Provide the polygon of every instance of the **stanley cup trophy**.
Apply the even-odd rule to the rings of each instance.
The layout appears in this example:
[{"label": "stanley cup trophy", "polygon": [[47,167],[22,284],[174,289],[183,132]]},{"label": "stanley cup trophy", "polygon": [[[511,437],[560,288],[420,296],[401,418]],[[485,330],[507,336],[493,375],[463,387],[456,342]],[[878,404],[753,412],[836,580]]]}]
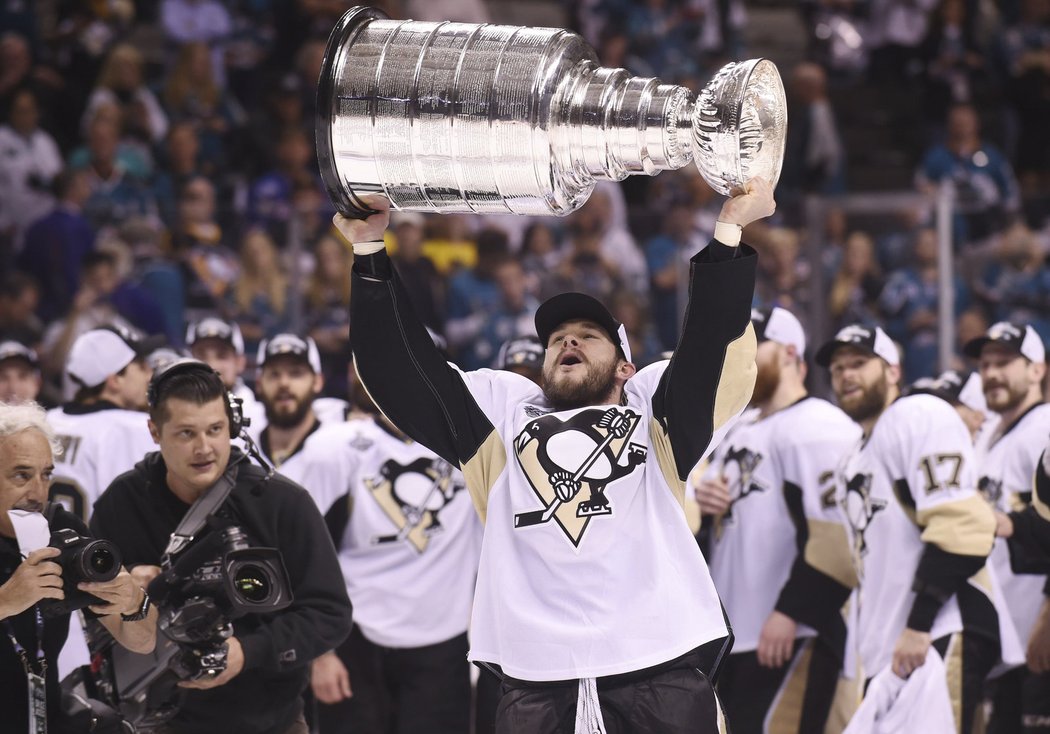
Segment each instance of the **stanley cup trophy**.
[{"label": "stanley cup trophy", "polygon": [[686,88],[599,66],[594,52],[579,35],[560,29],[392,20],[376,8],[354,7],[343,16],[330,36],[321,70],[318,91],[317,149],[322,176],[332,201],[345,216],[366,217],[371,211],[361,196],[382,193],[399,210],[565,216],[586,202],[597,180],[620,180],[629,175],[681,168],[693,160],[708,183],[723,195],[757,175],[775,185],[781,170],[786,128],[786,107],[783,84],[774,63],[762,58],[725,65],[698,96]]}]

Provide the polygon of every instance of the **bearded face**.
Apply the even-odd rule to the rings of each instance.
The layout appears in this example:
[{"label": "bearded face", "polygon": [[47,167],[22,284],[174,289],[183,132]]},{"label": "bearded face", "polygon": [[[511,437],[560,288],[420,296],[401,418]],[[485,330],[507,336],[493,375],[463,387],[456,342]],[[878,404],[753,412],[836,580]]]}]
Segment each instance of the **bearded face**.
[{"label": "bearded face", "polygon": [[268,423],[278,428],[291,428],[303,423],[312,408],[312,402],[320,392],[319,379],[308,366],[299,360],[290,358],[277,358],[263,366],[257,386],[260,399],[264,406]]},{"label": "bearded face", "polygon": [[616,373],[618,360],[614,358],[609,360],[581,365],[573,375],[558,374],[557,369],[544,369],[543,391],[547,401],[556,410],[566,410],[604,403],[616,386]]},{"label": "bearded face", "polygon": [[869,354],[856,352],[847,348],[839,350],[834,356],[830,365],[832,380],[832,387],[840,407],[852,420],[859,423],[878,416],[886,407],[890,388],[886,365],[881,359]]},{"label": "bearded face", "polygon": [[622,359],[617,348],[601,327],[587,320],[575,320],[564,323],[552,333],[545,353],[543,369],[543,391],[548,402],[556,411],[607,403],[617,386],[617,372]]},{"label": "bearded face", "polygon": [[989,345],[982,350],[979,366],[985,398],[989,409],[1000,414],[1009,412],[1017,408],[1028,396],[1033,380],[1031,373],[1031,363],[1014,351],[995,345]]}]

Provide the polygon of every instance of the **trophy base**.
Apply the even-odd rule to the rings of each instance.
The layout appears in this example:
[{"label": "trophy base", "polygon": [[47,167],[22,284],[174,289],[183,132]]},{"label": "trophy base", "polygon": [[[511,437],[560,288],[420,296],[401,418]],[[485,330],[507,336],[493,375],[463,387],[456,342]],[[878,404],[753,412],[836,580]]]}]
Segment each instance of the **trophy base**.
[{"label": "trophy base", "polygon": [[336,165],[331,136],[333,117],[333,105],[336,98],[335,89],[335,62],[340,50],[371,20],[390,18],[383,11],[372,7],[358,6],[347,12],[341,19],[329,37],[322,64],[317,92],[317,113],[315,131],[315,143],[321,177],[330,199],[339,213],[349,218],[364,219],[377,211],[366,204],[348,182],[341,181]]}]

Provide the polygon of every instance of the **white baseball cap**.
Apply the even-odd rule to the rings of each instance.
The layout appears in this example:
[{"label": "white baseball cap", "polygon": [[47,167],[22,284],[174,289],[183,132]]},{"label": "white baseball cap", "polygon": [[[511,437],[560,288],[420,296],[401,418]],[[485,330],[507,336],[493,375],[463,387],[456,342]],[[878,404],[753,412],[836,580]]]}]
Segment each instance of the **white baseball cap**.
[{"label": "white baseball cap", "polygon": [[899,365],[900,361],[899,351],[891,338],[879,327],[874,327],[857,324],[851,324],[839,330],[832,340],[822,345],[815,355],[815,360],[818,365],[829,368],[834,352],[841,347],[850,346],[865,350],[881,358],[888,364],[892,366]]},{"label": "white baseball cap", "polygon": [[86,388],[93,388],[99,386],[110,376],[120,372],[138,357],[137,352],[114,331],[107,329],[94,329],[79,336],[75,341],[67,358],[66,371],[72,380]]},{"label": "white baseball cap", "polygon": [[751,318],[758,341],[770,340],[786,346],[794,346],[799,357],[803,357],[806,345],[806,338],[804,330],[798,319],[789,311],[780,307],[773,307],[769,309],[752,309]]}]

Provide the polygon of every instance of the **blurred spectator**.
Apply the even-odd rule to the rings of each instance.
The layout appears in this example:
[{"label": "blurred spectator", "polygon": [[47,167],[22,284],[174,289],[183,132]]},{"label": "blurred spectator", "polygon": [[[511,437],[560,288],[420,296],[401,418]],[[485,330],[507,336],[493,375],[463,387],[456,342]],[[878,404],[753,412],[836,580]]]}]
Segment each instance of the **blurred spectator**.
[{"label": "blurred spectator", "polygon": [[281,139],[283,131],[291,129],[306,129],[306,120],[304,116],[303,89],[298,76],[293,73],[284,73],[277,83],[270,87],[264,98],[264,104],[256,109],[250,120],[246,154],[244,162],[248,174],[254,178],[267,172],[275,163],[275,142]]},{"label": "blurred spectator", "polygon": [[87,144],[74,149],[69,156],[67,165],[78,168],[88,167],[92,162],[92,154],[91,144],[94,128],[107,124],[115,129],[117,138],[115,158],[120,164],[123,170],[139,181],[146,182],[152,178],[154,166],[151,146],[137,139],[123,134],[122,112],[117,105],[106,103],[98,105],[86,131]]},{"label": "blurred spectator", "polygon": [[[471,227],[471,220],[467,214],[445,214],[437,217],[431,217],[426,220],[423,253],[432,262],[443,277],[448,277],[466,268],[473,268],[478,262],[478,245]],[[504,239],[509,238],[504,229]]]},{"label": "blurred spectator", "polygon": [[52,322],[45,331],[40,352],[45,371],[53,376],[61,374],[70,348],[78,336],[93,329],[108,325],[115,325],[126,329],[135,328],[137,323],[159,322],[159,307],[150,294],[124,279],[118,268],[117,258],[113,253],[96,251],[86,255],[83,261],[79,288],[73,298],[71,307],[64,318]]},{"label": "blurred spectator", "polygon": [[663,350],[649,319],[645,309],[639,299],[630,291],[620,291],[614,295],[610,304],[610,312],[625,328],[634,364],[640,368],[658,359]]},{"label": "blurred spectator", "polygon": [[288,128],[283,131],[276,143],[276,168],[252,182],[249,194],[248,217],[250,222],[265,227],[277,242],[284,243],[287,238],[287,225],[292,212],[293,194],[298,184],[317,186],[317,175],[313,167],[313,152],[308,136],[299,128]]},{"label": "blurred spectator", "polygon": [[[957,355],[961,355],[963,346],[974,339],[985,335],[991,323],[982,309],[973,305],[958,316],[955,327],[955,351]],[[963,360],[959,359],[960,365],[964,364]]]},{"label": "blurred spectator", "polygon": [[865,232],[852,232],[847,239],[840,268],[832,281],[828,298],[828,306],[834,331],[851,323],[878,324],[877,300],[884,287],[884,281],[875,258],[872,238]]},{"label": "blurred spectator", "polygon": [[999,246],[996,260],[986,271],[977,288],[995,321],[1008,321],[1031,324],[1042,338],[1050,339],[1050,271],[1046,266],[1047,246],[1031,230],[1021,223],[1016,223],[1003,234]]},{"label": "blurred spectator", "polygon": [[153,187],[161,219],[168,228],[175,226],[178,215],[177,195],[190,179],[200,176],[207,176],[202,159],[199,140],[194,123],[184,121],[173,124],[167,136],[165,154],[163,158],[164,166],[155,177]]},{"label": "blurred spectator", "polygon": [[488,23],[492,21],[487,4],[484,0],[402,0],[403,8],[403,17],[424,21],[451,21],[467,23]]},{"label": "blurred spectator", "polygon": [[229,306],[226,310],[241,328],[247,353],[254,352],[262,339],[271,337],[288,329],[290,309],[288,297],[288,281],[281,263],[276,245],[267,233],[254,227],[246,233],[241,242],[239,274],[233,284]]},{"label": "blurred spectator", "polygon": [[868,64],[868,48],[862,33],[867,17],[869,0],[799,0],[799,8],[809,33],[807,57],[837,75],[847,75],[865,71]]},{"label": "blurred spectator", "polygon": [[[939,295],[937,234],[934,229],[924,228],[917,232],[914,240],[913,265],[890,274],[879,300],[879,304],[887,319],[885,325],[888,335],[904,347],[906,357],[904,361],[905,379],[909,382],[936,373],[938,354],[938,313]],[[959,317],[970,305],[969,290],[962,278],[956,275],[954,279],[954,318]]]},{"label": "blurred spectator", "polygon": [[584,205],[570,216],[569,226],[575,238],[597,239],[599,253],[621,281],[637,295],[644,298],[647,294],[648,272],[644,255],[626,226],[626,216],[619,223],[615,216],[610,191],[604,187],[597,187]]},{"label": "blurred spectator", "polygon": [[518,255],[525,270],[527,282],[530,293],[544,301],[549,294],[549,277],[558,267],[564,255],[561,243],[554,229],[547,221],[537,220],[529,225],[524,231]]},{"label": "blurred spectator", "polygon": [[153,295],[161,310],[167,342],[172,347],[179,348],[183,345],[184,327],[185,291],[183,274],[177,262],[169,257],[171,244],[168,231],[157,226],[154,221],[144,218],[135,218],[125,221],[117,231],[117,236],[130,247],[133,258],[133,272],[131,278],[146,291]]},{"label": "blurred spectator", "polygon": [[39,111],[36,98],[32,91],[25,89],[17,92],[13,97],[6,124],[0,127],[0,241],[8,245],[7,253],[19,250],[25,228],[48,212],[55,204],[50,188],[52,180],[63,168],[63,158],[52,136],[39,127]]},{"label": "blurred spectator", "polygon": [[83,258],[94,249],[95,233],[83,213],[83,208],[91,194],[88,171],[68,169],[56,176],[53,187],[58,203],[52,211],[29,227],[25,236],[25,246],[15,262],[17,268],[33,277],[39,285],[41,297],[38,314],[46,323],[61,316],[67,311],[78,288]]},{"label": "blurred spectator", "polygon": [[105,105],[114,105],[120,110],[124,133],[150,144],[160,143],[167,131],[168,119],[156,97],[144,82],[144,60],[140,51],[129,44],[123,43],[117,45],[110,51],[82,118],[82,129],[86,132],[99,107]]},{"label": "blurred spectator", "polygon": [[232,26],[230,15],[224,3],[214,0],[163,0],[161,7],[161,22],[165,35],[174,45],[199,44],[206,50],[210,48],[210,61],[212,77],[219,88],[225,85],[224,41],[231,35]]},{"label": "blurred spectator", "polygon": [[786,195],[783,208],[791,215],[792,210],[801,211],[800,197],[806,194],[839,195],[845,193],[845,175],[846,157],[827,90],[827,77],[823,69],[814,63],[804,62],[794,67],[789,84],[790,92],[788,114],[790,121],[782,174],[778,187],[778,196]]},{"label": "blurred spectator", "polygon": [[[84,206],[84,214],[96,232],[107,226],[115,226],[127,218],[138,215],[154,215],[156,208],[152,195],[142,180],[128,170],[124,158],[118,156],[119,128],[108,116],[96,116],[89,129],[86,156],[72,156],[70,162],[71,166],[88,171],[91,194]],[[86,158],[86,162],[78,166],[77,161]]]},{"label": "blurred spectator", "polygon": [[39,358],[33,350],[19,342],[11,340],[0,342],[0,401],[7,404],[20,403],[37,400],[42,386]]},{"label": "blurred spectator", "polygon": [[501,346],[494,364],[495,369],[513,372],[531,380],[539,386],[542,382],[542,370],[545,352],[545,348],[536,336],[532,335],[509,340]]},{"label": "blurred spectator", "polygon": [[163,97],[166,106],[174,121],[188,121],[195,124],[200,141],[202,157],[212,161],[217,168],[223,166],[225,159],[225,141],[230,132],[244,124],[244,113],[230,95],[224,93],[221,85],[216,80],[209,62],[208,47],[203,41],[184,44],[179,50],[175,65],[166,82]]},{"label": "blurred spectator", "polygon": [[952,104],[973,102],[974,88],[984,63],[981,49],[976,35],[975,20],[968,15],[966,0],[942,0],[933,15],[933,21],[920,49],[924,64],[924,103],[928,121],[931,126],[940,126]]},{"label": "blurred spectator", "polygon": [[930,15],[939,0],[870,0],[870,21],[866,35],[872,48],[871,69],[876,78],[891,85],[898,85],[916,80],[921,70],[920,47],[928,29]]},{"label": "blurred spectator", "polygon": [[809,285],[810,264],[800,257],[801,249],[801,238],[796,230],[782,227],[767,230],[763,236],[756,240],[759,253],[759,269],[754,296],[755,304],[767,309],[777,306],[791,310],[805,324],[805,317],[809,313],[812,294]]},{"label": "blurred spectator", "polygon": [[661,234],[650,239],[645,247],[651,287],[651,308],[657,336],[662,349],[671,350],[676,346],[679,334],[679,318],[684,309],[686,294],[682,292],[688,268],[688,260],[699,248],[692,224],[692,212],[686,200],[681,198],[673,202],[666,213]]},{"label": "blurred spectator", "polygon": [[439,332],[443,332],[444,322],[444,295],[443,281],[432,261],[423,254],[424,216],[417,212],[398,212],[392,215],[392,231],[396,240],[396,251],[392,258],[401,279],[405,284],[415,312],[425,325]]},{"label": "blurred spectator", "polygon": [[1006,29],[1003,35],[1003,44],[1008,76],[1008,93],[1010,101],[1016,111],[1020,128],[1016,158],[1019,175],[1029,184],[1050,181],[1050,148],[1047,144],[1047,131],[1050,127],[1050,3],[1046,0],[1024,0],[1021,5],[1020,21]]},{"label": "blurred spectator", "polygon": [[33,278],[23,273],[15,272],[9,274],[0,281],[0,338],[12,339],[32,348],[37,348],[43,336],[44,326],[36,314],[40,298],[39,287]]},{"label": "blurred spectator", "polygon": [[449,322],[447,332],[449,345],[458,349],[457,363],[465,370],[494,367],[500,345],[506,341],[535,333],[534,318],[539,302],[527,292],[525,274],[521,264],[518,260],[506,256],[494,269],[493,278],[498,290],[498,298],[486,311],[475,313],[473,317]]},{"label": "blurred spectator", "polygon": [[[315,179],[303,178],[295,182],[292,194],[292,211],[296,219],[296,235],[302,243],[314,243],[332,227],[332,218],[335,212],[329,199],[318,185]],[[291,236],[290,229],[287,236]]]},{"label": "blurred spectator", "polygon": [[[326,389],[330,394],[345,395],[348,389],[346,373],[350,358],[349,335],[350,270],[353,261],[352,250],[335,235],[328,234],[320,238],[314,247],[315,265],[305,293],[308,318],[307,331],[317,345],[325,378]],[[398,270],[404,280],[404,272],[398,263]],[[413,293],[413,286],[409,285],[409,293]]]},{"label": "blurred spectator", "polygon": [[955,105],[948,114],[947,140],[942,144],[935,144],[926,151],[916,179],[919,190],[934,195],[940,182],[948,181],[953,189],[955,214],[953,228],[957,244],[978,244],[1004,229],[1010,219],[1018,212],[1020,204],[1019,193],[1011,166],[997,148],[982,141],[979,132],[979,123],[976,111],[971,105]]},{"label": "blurred spectator", "polygon": [[227,299],[228,291],[238,275],[238,262],[234,253],[226,246],[221,228],[215,220],[215,191],[209,180],[197,176],[186,183],[179,198],[179,221],[173,232],[176,253],[181,264],[185,286],[187,319],[195,320],[220,312]]},{"label": "blurred spectator", "polygon": [[619,263],[606,255],[602,248],[604,237],[601,221],[595,215],[595,210],[586,211],[582,209],[571,215],[568,221],[569,240],[567,250],[551,280],[550,286],[554,292],[576,291],[586,293],[605,302],[619,289],[625,286]]},{"label": "blurred spectator", "polygon": [[[62,100],[60,94],[63,80],[48,67],[34,64],[29,40],[19,33],[2,29],[0,33],[0,115],[6,118],[18,92],[29,88],[35,95],[38,103],[43,108],[42,112],[53,114],[59,107]],[[47,122],[58,122],[51,117]]]},{"label": "blurred spectator", "polygon": [[477,264],[472,268],[466,269],[453,276],[448,283],[445,332],[451,344],[464,344],[470,339],[459,335],[478,333],[484,321],[499,305],[501,298],[500,290],[495,278],[497,269],[510,256],[507,236],[502,230],[486,229],[477,234]]}]

